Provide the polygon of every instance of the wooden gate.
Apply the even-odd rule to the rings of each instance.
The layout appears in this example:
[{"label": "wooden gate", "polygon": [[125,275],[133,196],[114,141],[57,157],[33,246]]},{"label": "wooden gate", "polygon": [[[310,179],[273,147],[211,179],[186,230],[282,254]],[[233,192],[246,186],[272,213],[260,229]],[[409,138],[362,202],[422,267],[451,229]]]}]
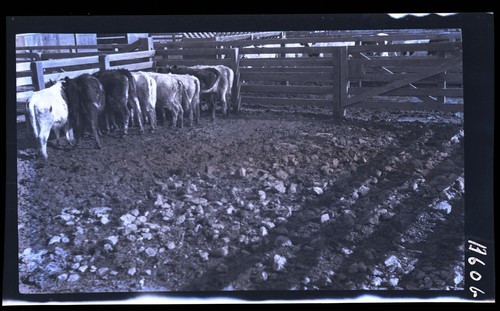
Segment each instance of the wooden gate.
[{"label": "wooden gate", "polygon": [[342,110],[349,107],[397,109],[403,110],[448,111],[463,111],[463,82],[461,42],[455,42],[453,37],[447,42],[429,43],[405,44],[386,44],[390,38],[384,37],[384,44],[378,45],[360,45],[347,47],[349,58],[344,60],[344,66],[347,66],[347,94],[341,101]]}]

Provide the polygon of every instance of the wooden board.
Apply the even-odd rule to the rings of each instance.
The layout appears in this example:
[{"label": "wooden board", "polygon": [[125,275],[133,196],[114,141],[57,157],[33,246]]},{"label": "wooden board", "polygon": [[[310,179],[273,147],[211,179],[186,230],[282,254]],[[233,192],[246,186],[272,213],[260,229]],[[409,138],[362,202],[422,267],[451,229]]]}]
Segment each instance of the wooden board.
[{"label": "wooden board", "polygon": [[121,68],[123,69],[127,69],[131,71],[143,70],[148,69],[152,69],[154,64],[154,62],[150,61],[148,62],[144,62],[131,64],[115,66],[111,66],[110,69],[117,69]]},{"label": "wooden board", "polygon": [[171,59],[167,60],[160,60],[156,62],[156,66],[154,67],[160,67],[178,65],[186,66],[205,65],[222,65],[231,66],[232,62],[231,59],[211,59],[189,60],[184,60]]},{"label": "wooden board", "polygon": [[109,56],[109,60],[110,62],[115,61],[125,60],[141,58],[145,58],[154,57],[155,55],[155,51],[153,50],[151,51],[144,51],[134,52],[124,53],[110,54]]},{"label": "wooden board", "polygon": [[[409,76],[417,73],[399,74],[388,74],[390,73],[384,74],[374,73],[372,74],[365,74],[360,77],[355,78],[356,81],[368,81],[389,82],[396,81],[407,78]],[[463,74],[455,73],[443,73],[433,76],[433,77],[420,80],[419,83],[426,82],[451,81],[458,83],[463,81]],[[418,71],[421,73],[426,71]]]},{"label": "wooden board", "polygon": [[[459,88],[450,88],[446,89],[438,88],[419,88],[415,89],[410,87],[405,87],[384,93],[384,96],[425,96],[429,95],[434,96],[444,96],[459,97],[463,97],[463,89]],[[364,87],[360,88],[349,88],[349,95],[356,95],[361,94],[365,92],[370,91],[371,88]]]},{"label": "wooden board", "polygon": [[244,103],[254,104],[269,105],[284,105],[288,106],[292,105],[309,106],[315,106],[332,107],[332,100],[309,99],[283,98],[254,97],[249,97],[241,96],[241,102]]},{"label": "wooden board", "polygon": [[99,71],[99,68],[95,68],[91,69],[82,70],[59,73],[49,74],[44,76],[44,80],[45,82],[49,82],[50,80],[55,81],[65,78],[65,77],[74,78],[82,74],[88,73],[89,74]]},{"label": "wooden board", "polygon": [[156,55],[162,55],[160,56],[171,55],[229,55],[233,52],[232,51],[231,49],[227,49],[207,48],[191,48],[187,49],[176,49],[160,50],[156,50]]},{"label": "wooden board", "polygon": [[240,79],[244,81],[302,81],[306,82],[315,81],[329,81],[333,80],[334,72],[322,72],[310,73],[312,72],[301,73],[269,72],[259,72],[257,73],[241,72]]},{"label": "wooden board", "polygon": [[464,104],[438,104],[440,103],[432,104],[417,103],[401,102],[403,103],[385,102],[362,101],[355,104],[351,107],[361,108],[380,109],[411,110],[420,111],[443,111],[458,112],[462,112],[464,108]]},{"label": "wooden board", "polygon": [[327,71],[331,71],[334,69],[331,67],[277,67],[270,68],[264,67],[241,67],[240,65],[240,72],[245,73],[249,73],[268,72],[272,69],[272,72],[285,72],[289,73],[304,72],[310,72]]},{"label": "wooden board", "polygon": [[16,63],[16,72],[26,71],[30,71],[31,69],[31,63],[29,62],[18,62],[20,63]]},{"label": "wooden board", "polygon": [[334,66],[334,61],[330,58],[275,58],[271,59],[240,59],[240,66],[265,67],[289,67],[312,66]]},{"label": "wooden board", "polygon": [[270,54],[291,53],[289,54],[296,53],[302,53],[306,54],[311,53],[332,53],[332,49],[335,47],[263,47],[261,48],[241,48],[239,51],[240,54]]},{"label": "wooden board", "polygon": [[386,52],[409,51],[446,51],[459,50],[463,47],[461,42],[449,42],[447,43],[437,43],[415,44],[399,44],[377,45],[371,45],[349,46],[348,49],[348,53],[373,52]]},{"label": "wooden board", "polygon": [[419,67],[432,66],[436,66],[442,64],[445,59],[441,58],[436,58],[432,57],[426,58],[417,58],[419,59],[409,57],[405,58],[403,57],[399,58],[395,57],[390,58],[382,57],[373,57],[369,60],[365,59],[352,59],[348,61],[355,66],[356,65],[367,67],[388,66],[412,66]]},{"label": "wooden board", "polygon": [[27,85],[31,85],[33,84],[31,76],[26,76],[28,77],[24,77],[16,78],[16,86],[18,87]]},{"label": "wooden board", "polygon": [[259,85],[247,85],[243,84],[241,87],[241,92],[269,93],[277,93],[300,94],[300,93],[307,94],[332,94],[334,88],[330,86],[294,86],[296,85],[291,86],[275,85],[271,86]]},{"label": "wooden board", "polygon": [[23,103],[27,101],[27,100],[32,97],[33,91],[27,91],[25,92],[17,92],[16,94],[16,98],[18,102],[23,102]]},{"label": "wooden board", "polygon": [[99,60],[98,56],[89,56],[85,57],[79,57],[66,59],[50,60],[42,61],[43,67],[46,68],[55,68],[59,67],[72,66],[88,64],[98,64]]}]

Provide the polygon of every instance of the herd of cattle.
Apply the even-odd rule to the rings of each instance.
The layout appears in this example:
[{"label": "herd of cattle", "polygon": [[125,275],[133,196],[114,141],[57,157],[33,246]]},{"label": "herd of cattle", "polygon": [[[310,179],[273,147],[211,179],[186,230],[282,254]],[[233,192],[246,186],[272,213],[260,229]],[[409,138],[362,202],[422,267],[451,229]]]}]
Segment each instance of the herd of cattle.
[{"label": "herd of cattle", "polygon": [[73,79],[67,78],[54,82],[50,81],[43,90],[34,92],[27,104],[27,115],[39,150],[44,159],[48,159],[47,150],[47,141],[53,129],[59,145],[61,129],[70,144],[76,147],[87,128],[91,130],[98,148],[102,147],[98,136],[113,129],[121,128],[122,135],[127,135],[129,124],[136,125],[141,133],[144,131],[144,125],[149,124],[151,132],[157,129],[157,116],[161,116],[165,125],[165,108],[171,113],[173,127],[183,127],[184,114],[188,114],[189,126],[193,126],[193,120],[199,123],[201,99],[205,98],[212,111],[211,119],[214,120],[217,103],[221,103],[223,115],[227,115],[228,105],[231,101],[231,93],[234,77],[232,69],[222,65],[215,66],[194,66],[190,67],[178,66],[157,68],[155,72],[131,72],[125,69],[120,69],[100,71],[93,74],[83,74]]}]

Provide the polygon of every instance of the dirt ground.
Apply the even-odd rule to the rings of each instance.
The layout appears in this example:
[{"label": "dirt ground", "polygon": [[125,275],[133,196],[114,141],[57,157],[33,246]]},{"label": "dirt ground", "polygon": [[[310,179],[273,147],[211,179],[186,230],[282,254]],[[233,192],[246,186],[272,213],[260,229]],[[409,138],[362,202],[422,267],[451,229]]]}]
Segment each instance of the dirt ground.
[{"label": "dirt ground", "polygon": [[208,113],[204,114],[198,127],[175,129],[163,126],[156,132],[139,135],[134,127],[124,139],[113,133],[101,138],[103,149],[97,150],[91,137],[83,139],[80,148],[48,147],[49,160],[45,162],[37,156],[23,126],[18,126],[18,175],[19,287],[21,293],[54,293],[233,290],[345,290],[379,289],[420,290],[462,290],[464,286],[464,170],[463,115],[450,113],[420,113],[351,109],[343,122],[335,122],[319,108],[307,110],[254,107],[245,107],[240,114],[209,121]]}]

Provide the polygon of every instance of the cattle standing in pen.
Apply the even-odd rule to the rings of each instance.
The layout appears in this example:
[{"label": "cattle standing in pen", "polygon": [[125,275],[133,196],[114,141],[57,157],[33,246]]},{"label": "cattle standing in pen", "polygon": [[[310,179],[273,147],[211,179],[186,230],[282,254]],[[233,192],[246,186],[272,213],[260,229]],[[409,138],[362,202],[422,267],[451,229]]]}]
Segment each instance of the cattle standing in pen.
[{"label": "cattle standing in pen", "polygon": [[183,128],[183,115],[184,111],[182,107],[183,93],[184,90],[181,82],[170,75],[157,73],[147,72],[147,74],[155,80],[157,85],[157,96],[156,109],[163,118],[165,123],[164,109],[168,109],[172,115],[172,127],[176,127],[179,119],[180,119],[180,127]]},{"label": "cattle standing in pen", "polygon": [[132,74],[135,80],[136,84],[137,96],[139,100],[140,105],[143,116],[143,120],[148,119],[151,128],[151,132],[155,131],[157,127],[156,112],[155,108],[157,99],[157,85],[156,81],[145,72],[133,72]]},{"label": "cattle standing in pen", "polygon": [[138,124],[140,133],[143,133],[142,118],[142,114],[137,96],[135,80],[134,79],[129,71],[124,69],[120,69],[116,70],[107,70],[98,72],[94,74],[102,84],[106,94],[106,110],[105,112],[106,128],[109,132],[109,119],[113,120],[115,113],[118,113],[122,122],[124,135],[128,134],[129,121],[134,114],[138,116]]},{"label": "cattle standing in pen", "polygon": [[183,96],[185,96],[182,101],[182,105],[184,113],[188,113],[189,119],[189,126],[191,127],[193,124],[193,116],[197,125],[199,123],[200,109],[200,84],[199,79],[191,75],[177,74],[168,74],[182,83],[183,91]]},{"label": "cattle standing in pen", "polygon": [[81,137],[82,137],[86,126],[90,125],[97,147],[101,148],[102,146],[99,139],[98,130],[98,116],[104,111],[105,105],[105,92],[103,86],[97,78],[89,74],[83,74],[73,79],[65,78],[65,89],[68,100],[69,114],[70,121],[74,129],[76,141],[76,145],[78,145]]},{"label": "cattle standing in pen", "polygon": [[48,160],[47,147],[47,141],[52,129],[56,136],[58,146],[60,142],[60,130],[63,129],[67,139],[71,144],[73,140],[69,123],[69,112],[66,94],[64,90],[65,86],[63,81],[58,81],[49,88],[34,92],[27,105],[29,119],[38,148],[44,159]]},{"label": "cattle standing in pen", "polygon": [[215,96],[219,95],[220,98],[223,104],[223,114],[226,115],[227,113],[227,105],[225,97],[220,95],[224,86],[224,82],[219,82],[226,79],[221,79],[221,72],[213,68],[198,69],[182,66],[173,66],[171,67],[158,68],[158,72],[180,74],[186,74],[194,76],[198,78],[200,82],[200,94],[207,94],[210,105],[212,110],[212,114],[211,118],[212,122],[215,120],[215,113],[216,107]]},{"label": "cattle standing in pen", "polygon": [[[226,66],[222,65],[209,66],[205,65],[196,65],[189,68],[202,69],[209,68],[213,68],[217,70],[221,73],[221,78],[227,80],[220,83],[219,88],[219,97],[224,97],[227,103],[232,103],[232,90],[234,79],[234,73],[232,69]],[[237,111],[237,107],[233,106],[233,111]]]}]

